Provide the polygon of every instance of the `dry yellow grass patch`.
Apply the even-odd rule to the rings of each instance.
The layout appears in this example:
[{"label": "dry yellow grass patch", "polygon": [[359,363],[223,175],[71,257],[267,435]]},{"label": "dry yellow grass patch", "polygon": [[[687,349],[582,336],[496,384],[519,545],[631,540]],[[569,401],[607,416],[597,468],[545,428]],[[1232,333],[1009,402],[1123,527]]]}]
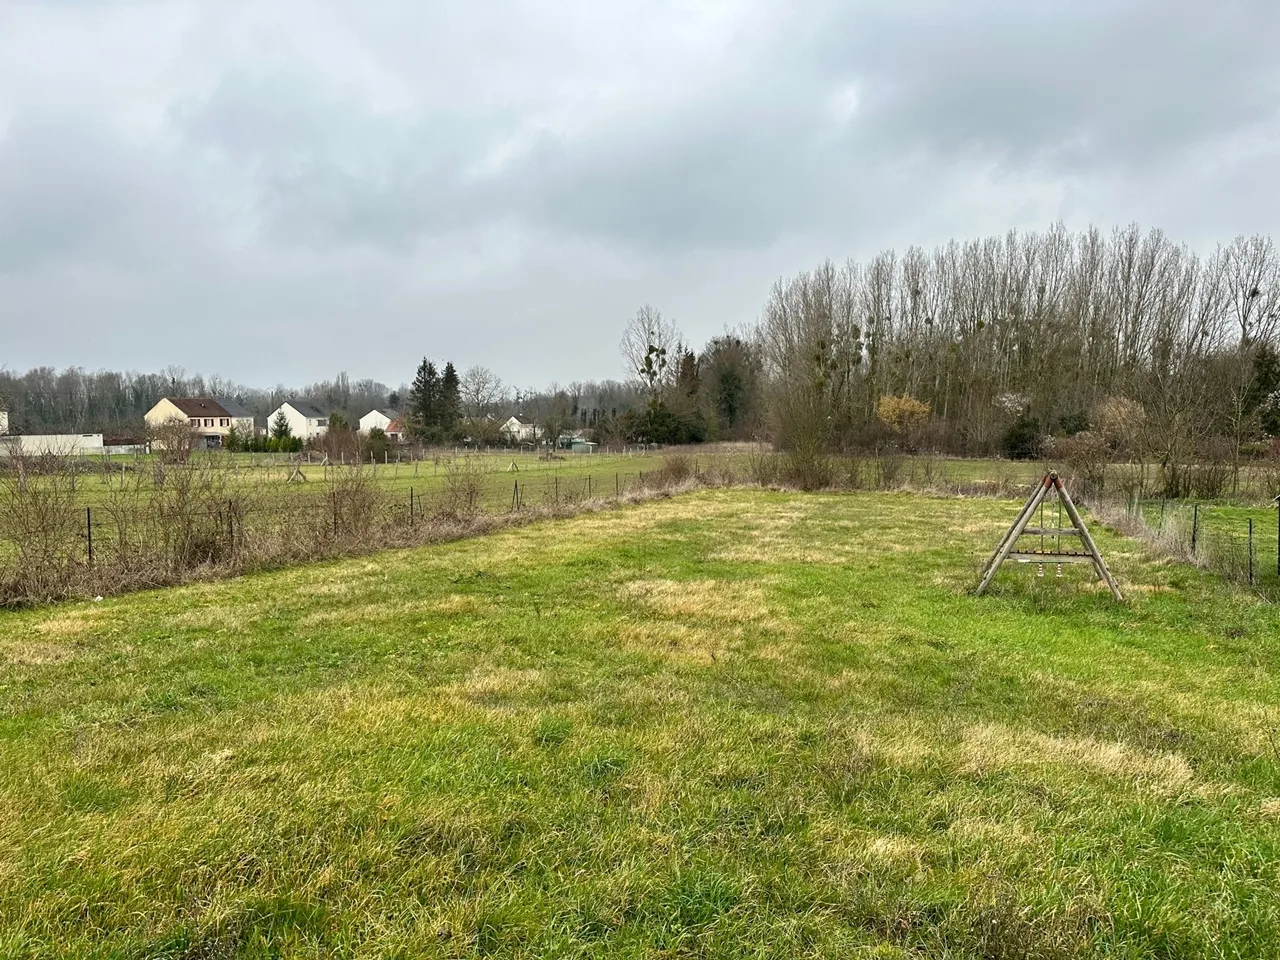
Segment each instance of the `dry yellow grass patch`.
[{"label": "dry yellow grass patch", "polygon": [[770,613],[763,588],[758,583],[742,583],[712,580],[680,581],[655,579],[630,581],[622,586],[622,594],[665,616],[737,622],[762,622],[768,619]]},{"label": "dry yellow grass patch", "polygon": [[429,605],[428,609],[432,612],[446,614],[467,614],[479,612],[489,605],[483,598],[475,595],[459,594],[453,594]]},{"label": "dry yellow grass patch", "polygon": [[44,665],[62,662],[72,659],[76,654],[76,648],[71,645],[49,642],[17,642],[0,645],[0,661],[26,665]]},{"label": "dry yellow grass patch", "polygon": [[390,613],[400,612],[403,608],[384,604],[363,604],[348,606],[340,606],[319,610],[300,618],[299,625],[303,627],[310,627],[326,625],[367,622],[384,618]]},{"label": "dry yellow grass patch", "polygon": [[1175,792],[1190,788],[1193,778],[1192,769],[1182,756],[1172,753],[1144,753],[1118,743],[1075,737],[1057,737],[1015,730],[997,725],[984,725],[968,728],[961,749],[966,767],[974,773],[990,769],[1033,769],[1039,767],[1067,767],[1131,781],[1167,792]]},{"label": "dry yellow grass patch", "polygon": [[835,564],[845,563],[852,557],[866,554],[870,551],[860,544],[836,544],[819,547],[807,546],[779,536],[757,535],[748,542],[737,542],[713,554],[713,559],[735,562],[754,563],[790,563]]},{"label": "dry yellow grass patch", "polygon": [[515,669],[503,667],[495,668],[480,668],[473,671],[463,680],[446,688],[452,695],[468,701],[481,701],[531,690],[543,682],[543,671],[536,669]]},{"label": "dry yellow grass patch", "polygon": [[1263,815],[1269,817],[1280,818],[1280,797],[1264,798],[1259,804],[1259,812]]},{"label": "dry yellow grass patch", "polygon": [[300,585],[296,588],[296,593],[303,596],[341,596],[352,592],[358,585],[356,578],[346,579]]},{"label": "dry yellow grass patch", "polygon": [[187,610],[168,619],[170,625],[181,628],[200,628],[213,629],[225,632],[242,632],[257,622],[257,604],[228,604],[217,606],[203,606]]},{"label": "dry yellow grass patch", "polygon": [[722,661],[731,655],[741,642],[742,632],[740,628],[733,628],[712,630],[680,623],[659,621],[646,623],[624,623],[619,628],[617,638],[623,649],[654,654],[672,659],[703,663]]},{"label": "dry yellow grass patch", "polygon": [[863,855],[866,859],[900,868],[911,868],[917,871],[923,869],[923,861],[926,850],[922,845],[905,837],[896,835],[877,835],[868,839],[862,849]]},{"label": "dry yellow grass patch", "polygon": [[960,817],[948,827],[948,833],[959,840],[994,845],[1024,845],[1034,842],[1035,836],[1017,821],[998,821],[980,817]]},{"label": "dry yellow grass patch", "polygon": [[99,607],[74,610],[45,618],[34,624],[34,630],[41,635],[49,637],[74,637],[89,631],[101,622],[106,611]]}]

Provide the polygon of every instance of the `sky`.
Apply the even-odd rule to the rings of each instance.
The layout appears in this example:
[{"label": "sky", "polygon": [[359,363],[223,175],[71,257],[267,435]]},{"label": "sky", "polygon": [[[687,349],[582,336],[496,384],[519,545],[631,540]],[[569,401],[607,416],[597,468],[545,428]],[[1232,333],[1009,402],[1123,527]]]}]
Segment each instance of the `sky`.
[{"label": "sky", "polygon": [[755,320],[773,281],[823,261],[1053,224],[1158,227],[1196,250],[1280,226],[1280,4],[1272,0],[741,0],[360,0],[0,1],[0,365],[12,371],[40,365],[156,371],[172,365],[253,385],[304,384],[339,372],[401,384],[423,356],[487,366],[519,387],[624,376],[617,346],[626,321],[646,302],[674,319],[692,344]]}]

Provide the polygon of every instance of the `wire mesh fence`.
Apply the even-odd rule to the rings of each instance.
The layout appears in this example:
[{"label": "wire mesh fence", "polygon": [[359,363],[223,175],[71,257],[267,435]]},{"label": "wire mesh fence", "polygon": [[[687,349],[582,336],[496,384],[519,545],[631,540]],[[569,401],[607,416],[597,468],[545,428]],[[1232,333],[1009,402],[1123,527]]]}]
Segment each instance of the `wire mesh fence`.
[{"label": "wire mesh fence", "polygon": [[1133,533],[1154,544],[1164,553],[1185,560],[1239,584],[1250,586],[1262,595],[1272,599],[1280,598],[1280,511],[1274,508],[1213,503],[1131,498],[1127,500],[1105,500],[1095,504],[1095,510],[1125,532]]},{"label": "wire mesh fence", "polygon": [[309,479],[300,471],[294,482],[247,483],[228,467],[170,469],[162,481],[138,477],[91,490],[93,498],[87,503],[84,479],[73,470],[35,476],[5,475],[0,481],[0,601],[9,604],[177,582],[205,571],[235,571],[263,565],[340,555],[372,548],[409,545],[483,530],[528,515],[567,512],[672,487],[701,475],[695,460],[691,468],[573,473],[503,473],[464,457],[416,484],[410,475],[402,485],[368,467],[326,466]]}]

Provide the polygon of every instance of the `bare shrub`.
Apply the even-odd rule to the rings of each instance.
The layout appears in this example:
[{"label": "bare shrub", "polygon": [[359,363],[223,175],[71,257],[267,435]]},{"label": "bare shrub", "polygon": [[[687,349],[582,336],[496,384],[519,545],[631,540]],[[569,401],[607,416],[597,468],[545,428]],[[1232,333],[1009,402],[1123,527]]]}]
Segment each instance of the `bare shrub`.
[{"label": "bare shrub", "polygon": [[167,569],[174,572],[222,560],[226,546],[223,536],[223,528],[218,519],[218,507],[226,492],[225,474],[206,463],[183,465],[167,471],[163,485],[153,488],[147,513],[151,519],[149,537],[157,547]]},{"label": "bare shrub", "polygon": [[356,544],[364,542],[375,530],[379,492],[374,483],[371,473],[359,465],[330,469],[330,481],[327,493],[332,519],[332,534],[335,540]]},{"label": "bare shrub", "polygon": [[6,596],[39,600],[64,595],[80,577],[87,564],[86,512],[78,502],[68,474],[56,473],[41,475],[36,471],[41,465],[15,453],[12,462],[13,470],[0,477],[0,540],[7,549],[0,551],[0,576]]},{"label": "bare shrub", "polygon": [[195,446],[196,434],[188,421],[176,417],[149,428],[148,437],[161,462],[171,464],[185,463],[189,458]]},{"label": "bare shrub", "polygon": [[686,454],[667,454],[654,476],[654,483],[659,486],[676,486],[687,481],[694,476],[694,465],[693,458]]},{"label": "bare shrub", "polygon": [[1223,463],[1210,461],[1191,465],[1185,471],[1187,494],[1196,499],[1216,499],[1224,495],[1231,480],[1232,467],[1230,462]]},{"label": "bare shrub", "polygon": [[771,486],[779,483],[782,471],[781,458],[779,454],[762,444],[756,444],[749,450],[747,458],[748,475],[751,481],[761,486]]},{"label": "bare shrub", "polygon": [[473,519],[482,509],[484,493],[487,488],[489,472],[481,461],[468,457],[453,460],[446,464],[443,488],[437,497],[437,513],[442,516],[458,519]]},{"label": "bare shrub", "polygon": [[1122,396],[1112,396],[1099,401],[1092,413],[1093,432],[1102,437],[1108,448],[1121,457],[1131,457],[1137,454],[1140,440],[1146,423],[1146,412],[1141,403]]},{"label": "bare shrub", "polygon": [[896,488],[902,481],[906,460],[900,453],[891,451],[882,453],[874,459],[873,478],[875,488],[879,490],[887,490]]},{"label": "bare shrub", "polygon": [[1099,434],[1087,430],[1072,436],[1052,439],[1048,447],[1047,454],[1051,460],[1057,461],[1063,467],[1062,472],[1071,478],[1071,484],[1081,496],[1098,496],[1106,487],[1107,468],[1111,454],[1105,439]]}]

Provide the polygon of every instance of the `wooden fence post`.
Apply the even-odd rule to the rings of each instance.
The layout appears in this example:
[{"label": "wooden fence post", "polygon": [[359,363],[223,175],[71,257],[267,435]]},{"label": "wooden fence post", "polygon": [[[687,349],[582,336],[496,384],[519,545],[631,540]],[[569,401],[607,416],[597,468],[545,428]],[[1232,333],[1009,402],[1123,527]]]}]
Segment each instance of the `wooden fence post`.
[{"label": "wooden fence post", "polygon": [[1249,582],[1252,586],[1254,582],[1254,549],[1253,526],[1253,518],[1248,518],[1248,564]]}]

